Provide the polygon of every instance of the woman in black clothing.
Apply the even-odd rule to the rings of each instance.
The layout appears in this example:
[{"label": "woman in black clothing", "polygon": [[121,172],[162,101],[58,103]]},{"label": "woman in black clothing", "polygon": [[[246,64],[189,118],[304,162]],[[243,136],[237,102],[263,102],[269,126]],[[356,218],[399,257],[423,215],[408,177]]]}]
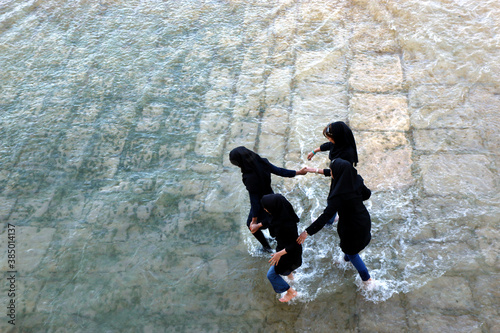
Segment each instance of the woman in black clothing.
[{"label": "woman in black clothing", "polygon": [[[326,126],[323,131],[323,135],[327,138],[329,142],[324,143],[318,148],[313,149],[307,156],[308,160],[311,160],[316,153],[320,151],[329,151],[329,159],[332,161],[337,158],[341,158],[356,166],[358,162],[357,148],[352,130],[342,121],[337,121]],[[330,169],[326,169],[308,168],[306,171],[314,173],[323,174],[327,177],[330,177]],[[326,224],[334,224],[336,214],[334,214],[332,218]]]},{"label": "woman in black clothing", "polygon": [[276,251],[269,261],[271,266],[267,274],[267,276],[273,287],[276,293],[286,293],[283,298],[278,299],[282,302],[288,302],[298,294],[281,276],[287,276],[293,280],[293,271],[302,265],[302,246],[296,242],[298,236],[297,225],[299,220],[292,206],[284,196],[280,194],[269,194],[264,196],[261,201],[263,207],[271,216],[271,220],[262,223],[268,227],[271,235],[276,238],[277,244]]},{"label": "woman in black clothing", "polygon": [[[307,172],[305,167],[300,170],[296,171],[277,167],[272,164],[266,159],[261,157],[257,154],[243,146],[232,149],[229,155],[230,162],[240,168],[242,173],[242,180],[249,194],[251,207],[247,221],[247,225],[250,229],[251,224],[257,225],[268,217],[265,211],[261,207],[260,201],[264,195],[274,193],[271,187],[271,173],[284,177],[294,177],[297,175],[305,175]],[[261,243],[265,251],[272,251],[269,243],[260,229],[265,227],[260,226],[253,234],[257,240]]]},{"label": "woman in black clothing", "polygon": [[358,253],[364,249],[369,243],[371,239],[371,221],[369,213],[363,203],[363,202],[370,193],[364,185],[363,180],[349,161],[338,158],[330,162],[330,168],[332,180],[325,210],[306,230],[301,233],[297,240],[299,244],[303,243],[308,235],[313,235],[322,229],[335,213],[338,212],[339,218],[337,229],[340,240],[340,246],[345,255],[344,259],[351,262],[356,268],[363,282],[368,285],[371,280],[370,275],[365,265],[361,259]]},{"label": "woman in black clothing", "polygon": [[[329,142],[323,143],[320,147],[316,148],[310,152],[307,157],[309,161],[318,151],[329,151],[329,159],[332,161],[337,158],[341,158],[356,166],[358,162],[358,155],[354,136],[350,128],[342,121],[338,121],[330,124],[323,129],[323,135],[327,138]],[[308,172],[314,172],[322,174],[328,177],[330,176],[330,169],[312,169]]]}]

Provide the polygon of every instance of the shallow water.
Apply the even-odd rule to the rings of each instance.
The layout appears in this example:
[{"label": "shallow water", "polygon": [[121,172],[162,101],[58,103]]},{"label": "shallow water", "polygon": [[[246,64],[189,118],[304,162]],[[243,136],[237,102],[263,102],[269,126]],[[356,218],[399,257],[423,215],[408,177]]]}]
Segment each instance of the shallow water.
[{"label": "shallow water", "polygon": [[[17,323],[14,328],[5,318],[0,324],[1,330],[76,332],[309,331],[436,331],[446,327],[465,332],[491,332],[498,322],[499,233],[500,199],[498,191],[500,79],[500,4],[496,1],[385,1],[381,0],[331,1],[0,1],[0,143],[0,214],[3,249],[7,247],[8,224],[16,225]],[[290,305],[280,305],[266,278],[267,259],[244,225],[250,204],[237,169],[228,162],[228,151],[242,144],[281,166],[296,170],[303,165],[322,167],[328,162],[324,153],[307,162],[306,153],[323,142],[321,131],[329,121],[346,120],[354,131],[360,156],[359,171],[374,194],[366,204],[373,220],[372,243],[361,255],[377,282],[375,290],[361,290],[356,272],[342,261],[335,227],[328,227],[306,241],[303,266],[297,271],[293,285],[300,294]],[[329,179],[308,175],[291,179],[273,178],[274,190],[288,197],[301,218],[300,231],[323,212]],[[1,271],[8,275],[7,254],[3,253]],[[6,289],[0,295],[4,305],[10,300]]]}]

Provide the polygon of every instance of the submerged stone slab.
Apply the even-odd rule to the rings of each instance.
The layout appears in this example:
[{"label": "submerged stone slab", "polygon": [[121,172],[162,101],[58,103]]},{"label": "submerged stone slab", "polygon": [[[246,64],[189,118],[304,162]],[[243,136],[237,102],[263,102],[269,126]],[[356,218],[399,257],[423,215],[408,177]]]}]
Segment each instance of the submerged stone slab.
[{"label": "submerged stone slab", "polygon": [[[334,52],[342,50],[345,51],[347,47],[348,36],[350,32],[348,28],[340,22],[331,20],[332,21],[318,22],[297,22],[296,33],[294,44],[296,45],[295,49],[307,51],[316,51],[325,52],[326,49],[329,52]],[[297,59],[299,59],[302,52],[297,53]]]},{"label": "submerged stone slab", "polygon": [[358,94],[353,95],[350,101],[350,106],[351,112],[349,116],[349,124],[352,129],[361,130],[401,131],[405,131],[409,130],[410,121],[407,104],[407,97],[400,95],[388,95]]},{"label": "submerged stone slab", "polygon": [[226,130],[229,124],[229,117],[223,114],[217,113],[205,113],[200,121],[200,130],[198,133],[195,148],[195,152],[200,155],[214,157],[221,156],[224,143]]},{"label": "submerged stone slab", "polygon": [[419,289],[411,292],[407,296],[410,307],[417,313],[423,313],[427,314],[446,309],[458,311],[459,310],[472,310],[475,306],[470,287],[466,279],[461,277],[456,277],[444,276],[430,282]]},{"label": "submerged stone slab", "polygon": [[265,101],[267,106],[278,104],[285,106],[290,105],[291,91],[291,68],[286,67],[284,68],[278,68],[273,70],[267,80],[266,84],[265,97]]},{"label": "submerged stone slab", "polygon": [[479,151],[483,152],[485,151],[479,131],[471,128],[469,129],[461,129],[450,128],[446,129],[439,129],[417,130],[413,131],[413,136],[415,144],[415,149],[435,152],[458,151]]},{"label": "submerged stone slab", "polygon": [[348,114],[347,99],[347,91],[345,85],[336,85],[317,83],[298,83],[297,90],[298,93],[293,102],[293,112],[297,115],[321,115],[325,117],[325,122],[328,124],[329,119],[346,119]]},{"label": "submerged stone slab", "polygon": [[479,245],[483,256],[485,261],[488,265],[500,268],[500,232],[496,226],[482,226],[475,231],[479,241]]},{"label": "submerged stone slab", "polygon": [[340,3],[336,2],[327,2],[319,0],[313,0],[305,2],[301,2],[298,11],[298,18],[300,22],[323,22],[330,21],[341,20],[346,11],[346,7]]},{"label": "submerged stone slab", "polygon": [[349,45],[354,52],[362,52],[364,51],[390,53],[388,52],[396,52],[399,48],[396,40],[394,31],[393,31],[386,27],[379,25],[370,22],[370,23],[354,24],[352,36],[349,39]]},{"label": "submerged stone slab", "polygon": [[360,332],[403,332],[407,330],[406,315],[405,310],[402,305],[400,297],[397,295],[384,302],[378,303],[374,303],[362,300],[357,304],[359,313],[359,317],[358,328]]},{"label": "submerged stone slab", "polygon": [[359,157],[358,171],[364,179],[367,186],[374,190],[386,190],[402,188],[406,188],[415,181],[411,173],[412,157],[412,151],[407,138],[403,133],[369,132],[356,132],[355,134]]},{"label": "submerged stone slab", "polygon": [[375,56],[363,55],[357,55],[354,59],[350,71],[349,84],[354,90],[372,92],[384,92],[400,90],[402,89],[403,79],[403,73],[399,57],[396,55],[379,55]]},{"label": "submerged stone slab", "polygon": [[231,150],[239,146],[244,146],[251,150],[254,150],[259,126],[258,122],[249,122],[239,121],[231,123],[230,131],[230,135],[227,144],[226,143],[227,154],[224,154],[224,160]]},{"label": "submerged stone slab", "polygon": [[465,155],[444,154],[438,155],[421,156],[418,162],[423,179],[423,183],[425,191],[430,194],[443,195],[457,194],[470,195],[482,195],[490,193],[494,186],[495,175],[488,169],[489,161],[487,157],[483,155]]},{"label": "submerged stone slab", "polygon": [[475,316],[469,315],[456,316],[439,314],[433,314],[435,315],[418,316],[410,320],[417,323],[418,327],[418,331],[424,333],[447,332],[456,332],[479,333],[483,332],[481,328],[483,325]]},{"label": "submerged stone slab", "polygon": [[303,51],[297,53],[297,59],[295,65],[295,79],[299,81],[303,81],[329,83],[338,83],[346,81],[347,70],[346,72],[347,65],[344,53],[337,50],[322,50],[320,51]]},{"label": "submerged stone slab", "polygon": [[467,90],[463,86],[433,85],[419,85],[411,88],[409,92],[409,103],[411,118],[411,125],[417,129],[447,127],[463,127],[465,123],[469,127],[474,123],[470,117],[474,110],[469,106],[463,104]]}]

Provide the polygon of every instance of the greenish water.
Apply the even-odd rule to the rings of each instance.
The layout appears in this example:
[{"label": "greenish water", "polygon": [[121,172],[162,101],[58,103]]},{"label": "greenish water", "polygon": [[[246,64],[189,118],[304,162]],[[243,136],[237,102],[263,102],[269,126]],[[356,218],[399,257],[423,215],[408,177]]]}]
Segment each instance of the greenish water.
[{"label": "greenish water", "polygon": [[[446,320],[467,320],[455,330],[489,332],[498,322],[498,223],[500,212],[498,182],[500,108],[499,53],[500,6],[494,1],[113,1],[0,1],[0,167],[1,271],[8,277],[7,250],[8,224],[16,226],[16,327],[1,319],[0,332],[168,332],[437,331]],[[335,120],[348,121],[354,130],[360,153],[360,172],[375,193],[367,203],[373,222],[373,241],[362,256],[378,283],[374,291],[359,290],[356,272],[337,260],[341,257],[335,228],[327,228],[306,241],[303,266],[297,271],[294,286],[300,294],[291,304],[280,304],[266,279],[267,259],[245,227],[249,203],[237,169],[228,163],[228,151],[242,144],[286,168],[326,165],[326,155],[307,162],[306,153],[323,142],[321,128]],[[285,194],[301,217],[300,230],[322,213],[329,181],[314,174],[295,179],[273,179],[274,191]],[[443,293],[444,304],[431,309],[440,319],[427,323],[417,300],[434,299],[418,293],[448,277],[459,295]],[[374,305],[383,310],[384,322],[366,318]],[[5,284],[0,294],[3,305],[10,301]],[[463,299],[471,301],[458,308],[454,304]]]}]

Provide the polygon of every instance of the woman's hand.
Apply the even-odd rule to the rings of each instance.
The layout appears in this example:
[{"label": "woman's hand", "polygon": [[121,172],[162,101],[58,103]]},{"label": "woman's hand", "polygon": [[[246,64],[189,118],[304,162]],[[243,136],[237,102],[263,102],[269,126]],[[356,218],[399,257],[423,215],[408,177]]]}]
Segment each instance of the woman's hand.
[{"label": "woman's hand", "polygon": [[307,156],[307,159],[310,160],[311,160],[316,153],[314,149],[313,151],[309,152]]},{"label": "woman's hand", "polygon": [[282,255],[284,255],[283,250],[278,252],[277,252],[273,254],[271,258],[268,262],[271,264],[269,265],[277,265]]},{"label": "woman's hand", "polygon": [[309,168],[307,167],[303,167],[303,168],[297,171],[296,170],[296,175],[303,175],[307,174]]},{"label": "woman's hand", "polygon": [[249,227],[250,230],[252,234],[256,232],[262,227],[262,223],[258,223],[252,222]]},{"label": "woman's hand", "polygon": [[297,241],[298,245],[299,244],[305,243],[304,242],[308,235],[307,231],[303,231],[299,236],[296,241]]}]

